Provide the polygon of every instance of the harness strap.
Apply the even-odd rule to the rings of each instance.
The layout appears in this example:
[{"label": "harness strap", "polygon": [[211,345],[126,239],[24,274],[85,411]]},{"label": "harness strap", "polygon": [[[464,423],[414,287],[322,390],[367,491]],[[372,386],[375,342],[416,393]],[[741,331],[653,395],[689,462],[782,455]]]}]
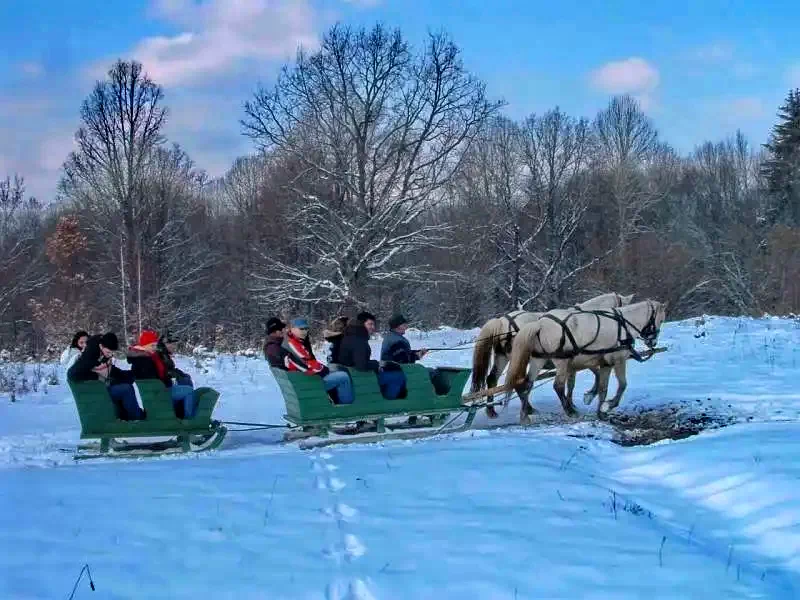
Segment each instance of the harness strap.
[{"label": "harness strap", "polygon": [[504,349],[506,354],[510,355],[513,349],[512,342],[513,338],[520,330],[520,329],[515,319],[511,314],[512,313],[508,313],[503,316],[509,321],[509,331],[505,336]]},{"label": "harness strap", "polygon": [[[646,330],[655,326],[655,310],[651,308],[652,312],[645,327],[640,330],[626,319],[617,308],[613,308],[608,311],[602,310],[587,311],[576,307],[578,313],[593,314],[598,322],[594,338],[582,347],[578,346],[572,333],[565,320],[560,319],[549,313],[544,314],[541,318],[548,318],[561,326],[562,332],[558,348],[555,352],[541,354],[532,352],[532,356],[543,358],[569,359],[581,354],[594,355],[611,353],[623,350],[628,350],[633,358],[639,362],[644,362],[653,356],[644,359],[634,347],[635,339],[628,327],[629,326],[641,334]],[[589,350],[588,347],[596,341],[599,336],[600,326],[600,317],[605,317],[613,320],[618,324],[617,347]],[[564,346],[568,337],[572,347],[572,351],[565,351]],[[541,343],[540,331],[536,336]],[[567,319],[573,315],[570,314]]]}]

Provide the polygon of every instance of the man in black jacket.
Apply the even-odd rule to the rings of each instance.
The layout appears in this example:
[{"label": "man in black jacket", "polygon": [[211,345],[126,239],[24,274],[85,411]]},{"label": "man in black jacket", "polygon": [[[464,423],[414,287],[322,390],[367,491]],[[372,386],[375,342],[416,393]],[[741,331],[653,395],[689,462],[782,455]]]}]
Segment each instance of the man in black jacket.
[{"label": "man in black jacket", "polygon": [[119,418],[125,420],[142,420],[146,418],[145,412],[139,406],[133,386],[133,376],[131,372],[122,370],[113,365],[113,354],[119,348],[117,336],[112,332],[101,335],[96,335],[89,337],[84,350],[67,372],[67,377],[70,382],[94,381],[101,380],[105,382],[108,387],[109,394],[116,407]]},{"label": "man in black jacket", "polygon": [[[381,350],[381,360],[404,364],[412,364],[421,359],[428,353],[427,349],[412,350],[409,342],[405,335],[409,323],[401,314],[394,314],[389,321],[389,331],[385,334]],[[437,368],[427,368],[436,393],[440,395],[449,393],[449,385],[447,380]]]},{"label": "man in black jacket", "polygon": [[263,349],[265,357],[268,361],[271,367],[286,370],[284,362],[284,351],[282,347],[286,325],[277,317],[272,317],[267,322],[267,340]]},{"label": "man in black jacket", "polygon": [[371,359],[371,348],[369,344],[370,335],[375,331],[376,317],[368,312],[362,312],[357,315],[355,321],[349,321],[344,331],[344,335],[339,350],[339,364],[363,371],[372,371],[376,372],[383,396],[389,399],[394,399],[399,397],[405,384],[405,377],[402,371],[381,369],[379,362]]}]

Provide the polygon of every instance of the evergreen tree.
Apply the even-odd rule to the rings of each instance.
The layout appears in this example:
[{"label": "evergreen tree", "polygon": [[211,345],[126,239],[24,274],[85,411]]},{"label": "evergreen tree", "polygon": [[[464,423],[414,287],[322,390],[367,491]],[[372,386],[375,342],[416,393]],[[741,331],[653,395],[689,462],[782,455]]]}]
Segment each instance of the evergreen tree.
[{"label": "evergreen tree", "polygon": [[778,112],[779,121],[773,128],[769,142],[765,146],[769,153],[769,158],[764,162],[763,171],[772,199],[771,220],[783,222],[790,225],[800,226],[800,88],[790,91],[784,104]]}]

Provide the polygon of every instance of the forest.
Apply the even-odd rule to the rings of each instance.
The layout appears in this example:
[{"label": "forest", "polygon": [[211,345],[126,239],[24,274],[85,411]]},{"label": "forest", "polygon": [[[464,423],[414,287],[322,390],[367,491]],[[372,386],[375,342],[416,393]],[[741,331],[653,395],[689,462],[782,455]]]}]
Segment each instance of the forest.
[{"label": "forest", "polygon": [[223,176],[212,179],[181,147],[162,133],[170,117],[167,93],[139,62],[117,60],[76,109],[80,118],[73,152],[65,156],[56,198],[41,199],[28,196],[23,172],[0,175],[0,349],[34,357],[64,348],[75,330],[112,331],[128,341],[145,326],[168,330],[186,344],[201,344],[223,351],[260,346],[268,317],[304,314],[319,325],[338,315],[369,308],[383,321],[399,310],[417,327],[481,326],[488,318],[519,307],[534,310],[565,306],[609,290],[670,302],[670,319],[706,314],[730,315],[795,314],[800,312],[800,89],[787,90],[767,139],[750,141],[737,131],[727,139],[705,141],[685,155],[676,151],[633,97],[616,95],[594,116],[569,115],[558,107],[517,121],[504,114],[505,104],[464,66],[458,44],[444,33],[430,34],[424,45],[413,48],[398,29],[335,26],[327,31],[315,52],[300,51],[269,84],[242,101],[241,115],[229,115],[252,142],[252,154],[237,158]]}]

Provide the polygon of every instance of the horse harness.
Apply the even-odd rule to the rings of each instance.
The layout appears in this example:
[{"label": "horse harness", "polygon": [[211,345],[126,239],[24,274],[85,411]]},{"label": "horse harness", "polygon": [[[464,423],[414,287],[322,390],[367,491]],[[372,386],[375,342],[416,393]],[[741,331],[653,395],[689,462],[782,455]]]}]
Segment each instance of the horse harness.
[{"label": "horse harness", "polygon": [[512,313],[508,313],[503,316],[509,321],[509,331],[506,335],[504,346],[505,354],[510,355],[513,349],[513,340],[514,336],[518,333],[520,329],[515,319],[512,315]]},{"label": "horse harness", "polygon": [[[530,355],[538,358],[559,359],[570,359],[580,354],[593,355],[608,354],[623,350],[628,350],[633,358],[639,362],[644,362],[653,356],[643,358],[639,352],[634,349],[635,339],[630,329],[634,330],[641,337],[648,337],[659,333],[655,323],[656,309],[650,304],[650,315],[647,322],[643,328],[639,329],[624,317],[622,313],[616,308],[605,310],[584,310],[578,307],[563,320],[549,313],[545,313],[541,318],[548,318],[561,326],[562,333],[557,350],[551,353],[538,353],[534,352]],[[566,321],[577,313],[592,314],[596,317],[597,326],[594,337],[582,347],[578,345]],[[617,346],[612,348],[594,349],[587,349],[595,342],[599,336],[601,317],[609,318],[615,321],[618,327],[617,338]],[[563,349],[568,338],[572,349],[568,350]],[[540,331],[536,335],[541,345]]]}]

